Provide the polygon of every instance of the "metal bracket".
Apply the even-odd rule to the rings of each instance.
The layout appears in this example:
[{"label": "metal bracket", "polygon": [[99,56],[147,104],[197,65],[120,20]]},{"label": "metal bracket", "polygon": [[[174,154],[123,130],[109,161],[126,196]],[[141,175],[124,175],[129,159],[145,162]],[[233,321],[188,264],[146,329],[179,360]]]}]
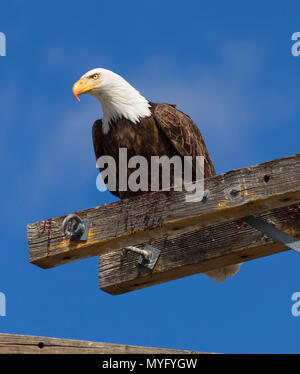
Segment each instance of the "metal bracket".
[{"label": "metal bracket", "polygon": [[138,247],[129,246],[125,248],[125,254],[123,251],[122,254],[124,256],[126,255],[126,251],[132,251],[136,253],[140,254],[138,261],[139,264],[144,266],[152,270],[154,267],[158,259],[161,251],[154,247],[147,244],[146,244],[144,248],[145,249],[136,248]]},{"label": "metal bracket", "polygon": [[[89,229],[90,221],[86,220],[82,220],[78,215],[74,214],[69,214],[64,220],[62,223],[62,231],[63,231],[65,235],[70,237],[70,240],[82,241],[86,241],[88,237],[88,233]],[[68,230],[68,225],[70,221],[73,221],[71,231]]]},{"label": "metal bracket", "polygon": [[292,249],[297,252],[300,253],[300,241],[296,238],[286,233],[279,229],[273,224],[268,223],[262,219],[257,217],[252,216],[248,216],[243,218],[243,222],[244,221],[251,226],[260,231],[269,237],[283,244],[289,248]]}]

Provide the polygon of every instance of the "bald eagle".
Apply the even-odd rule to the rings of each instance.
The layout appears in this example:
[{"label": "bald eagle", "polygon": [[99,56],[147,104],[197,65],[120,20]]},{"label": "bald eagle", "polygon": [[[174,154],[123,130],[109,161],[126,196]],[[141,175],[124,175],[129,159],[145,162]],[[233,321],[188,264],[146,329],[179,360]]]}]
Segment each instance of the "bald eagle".
[{"label": "bald eagle", "polygon": [[[136,155],[143,156],[149,161],[152,156],[166,156],[170,158],[174,156],[192,156],[193,164],[193,182],[196,178],[195,163],[196,156],[204,156],[204,178],[210,178],[216,174],[214,167],[203,138],[198,128],[189,116],[177,109],[175,105],[164,103],[154,103],[149,101],[122,77],[114,72],[101,68],[96,68],[83,75],[73,86],[73,94],[79,100],[78,96],[85,93],[94,97],[99,100],[102,106],[103,118],[95,121],[92,130],[93,143],[96,159],[102,156],[111,156],[119,165],[119,148],[127,149],[128,158]],[[204,274],[218,281],[222,281],[228,276],[235,274],[241,265],[233,265],[225,268],[210,271]],[[122,199],[135,196],[146,192],[142,191],[122,191],[117,189],[110,192]],[[127,173],[128,177],[135,168],[128,168]],[[116,178],[118,182],[118,165],[116,171]]]}]

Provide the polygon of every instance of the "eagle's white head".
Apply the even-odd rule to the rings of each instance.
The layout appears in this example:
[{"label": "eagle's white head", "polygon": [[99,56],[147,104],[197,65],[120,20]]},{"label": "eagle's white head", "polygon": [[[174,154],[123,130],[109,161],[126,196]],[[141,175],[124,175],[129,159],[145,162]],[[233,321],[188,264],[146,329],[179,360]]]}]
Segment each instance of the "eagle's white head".
[{"label": "eagle's white head", "polygon": [[96,68],[84,74],[79,81],[74,84],[73,89],[74,96],[79,100],[78,95],[85,93],[95,97],[101,102],[103,111],[103,133],[108,133],[110,128],[110,123],[113,121],[123,117],[135,123],[139,122],[139,119],[143,117],[147,117],[151,115],[150,104],[142,95],[123,78],[114,72],[101,68]]}]

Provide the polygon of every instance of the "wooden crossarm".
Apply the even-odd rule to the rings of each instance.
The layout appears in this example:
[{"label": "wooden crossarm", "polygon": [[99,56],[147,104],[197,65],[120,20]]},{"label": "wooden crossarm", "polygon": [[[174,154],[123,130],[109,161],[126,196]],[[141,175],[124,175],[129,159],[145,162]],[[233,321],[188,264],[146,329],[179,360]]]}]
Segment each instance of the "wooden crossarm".
[{"label": "wooden crossarm", "polygon": [[[173,233],[162,239],[151,241],[151,245],[159,249],[161,253],[157,263],[152,271],[138,264],[138,255],[129,251],[126,257],[120,256],[120,251],[115,250],[100,256],[99,261],[99,287],[104,291],[114,295],[120,294],[199,273],[205,272],[226,266],[241,263],[288,250],[283,244],[274,241],[259,231],[241,221],[230,221],[180,234]],[[273,224],[281,230],[295,237],[300,239],[300,203],[292,206],[276,209],[259,216],[266,221]]]},{"label": "wooden crossarm", "polygon": [[239,219],[250,214],[258,214],[291,205],[300,202],[300,154],[291,156],[240,169],[230,171],[212,178],[205,180],[205,188],[210,191],[209,197],[204,201],[196,203],[186,202],[186,192],[159,192],[152,194],[124,200],[76,212],[82,219],[89,220],[90,224],[87,242],[70,241],[61,230],[61,224],[66,215],[60,217],[49,219],[28,225],[28,238],[30,262],[44,268],[49,268],[73,261],[92,256],[109,254],[124,247],[154,241],[162,243],[169,237],[181,235],[190,232]]}]

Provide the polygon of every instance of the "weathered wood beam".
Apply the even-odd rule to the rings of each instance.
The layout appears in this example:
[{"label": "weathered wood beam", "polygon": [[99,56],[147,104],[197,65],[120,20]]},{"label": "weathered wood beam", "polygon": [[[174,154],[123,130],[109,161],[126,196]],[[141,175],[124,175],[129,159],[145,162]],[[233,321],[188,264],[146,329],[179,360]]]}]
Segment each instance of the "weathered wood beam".
[{"label": "weathered wood beam", "polygon": [[128,345],[123,345],[106,343],[75,340],[34,336],[7,334],[0,333],[0,354],[196,354],[203,353],[201,352],[171,349],[143,347]]},{"label": "weathered wood beam", "polygon": [[[187,276],[212,270],[225,266],[236,264],[288,250],[285,246],[265,236],[260,232],[241,221],[233,221],[219,224],[182,234],[173,233],[162,240],[153,240],[150,244],[161,251],[158,261],[152,271],[138,264],[137,260],[139,255],[129,251],[126,257],[120,256],[120,251],[115,251],[99,256],[99,283],[100,289],[113,295],[120,294]],[[275,225],[280,229],[293,236],[300,238],[300,204],[277,209],[259,216],[264,220]]]},{"label": "weathered wood beam", "polygon": [[163,240],[168,236],[202,228],[238,219],[251,214],[256,214],[300,202],[300,154],[263,163],[258,165],[231,171],[206,180],[204,187],[210,191],[209,198],[202,202],[194,203],[188,203],[185,199],[187,192],[159,192],[154,194],[141,196],[77,212],[82,219],[87,219],[91,221],[87,242],[70,241],[61,231],[61,226],[64,216],[46,220],[28,225],[28,238],[30,258],[31,262],[43,268],[49,268],[80,259],[117,250],[129,245],[135,245],[152,240]]}]

